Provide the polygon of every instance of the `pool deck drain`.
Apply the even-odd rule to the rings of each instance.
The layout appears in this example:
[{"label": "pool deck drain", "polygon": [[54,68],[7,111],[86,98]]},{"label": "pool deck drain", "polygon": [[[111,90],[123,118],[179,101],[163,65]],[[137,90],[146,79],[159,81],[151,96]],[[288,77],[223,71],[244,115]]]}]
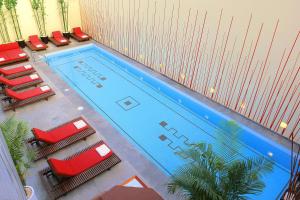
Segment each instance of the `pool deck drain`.
[{"label": "pool deck drain", "polygon": [[[36,59],[31,57],[30,61],[44,80],[47,83],[58,93],[47,101],[43,101],[19,109],[15,112],[1,112],[0,117],[2,121],[13,114],[17,117],[25,120],[29,123],[31,127],[37,127],[43,129],[48,129],[81,115],[96,129],[97,133],[87,138],[87,141],[81,141],[53,155],[58,158],[62,158],[74,153],[101,139],[107,142],[116,154],[121,158],[122,162],[110,170],[86,183],[60,199],[66,200],[77,199],[90,199],[99,194],[122,182],[132,176],[137,175],[148,185],[152,187],[166,199],[177,199],[178,197],[168,194],[166,186],[169,178],[151,161],[132,144],[121,134],[117,132],[115,128],[97,112],[78,94],[72,89],[65,93],[65,89],[70,87],[48,66],[40,59]],[[178,84],[142,65],[102,45],[96,43],[95,44],[106,50],[119,56],[141,69],[164,81],[178,89],[200,100],[201,102],[230,117],[238,122],[251,128],[273,140],[279,141],[285,145],[289,145],[287,141],[273,132],[218,104],[211,101],[205,97],[190,90]],[[39,200],[47,200],[48,197],[39,177],[37,172],[47,166],[46,159],[36,162],[30,170],[26,179],[27,184],[33,187]],[[49,49],[45,52],[34,53],[32,56],[45,56],[42,54],[79,46],[81,45],[73,40],[71,45],[63,47],[57,48],[50,44]],[[179,135],[166,121],[162,121],[158,124],[178,138],[178,142],[186,142],[184,135]],[[169,145],[176,149],[175,143],[171,144],[168,137],[165,133],[160,135],[159,139]],[[134,99],[128,99],[121,105],[130,107],[138,102]],[[83,42],[83,44],[95,43],[91,40],[90,42]],[[16,66],[26,64],[26,63],[14,65]],[[84,64],[83,60],[78,63]],[[98,78],[103,81],[101,76]],[[27,52],[31,53],[26,49]]]}]

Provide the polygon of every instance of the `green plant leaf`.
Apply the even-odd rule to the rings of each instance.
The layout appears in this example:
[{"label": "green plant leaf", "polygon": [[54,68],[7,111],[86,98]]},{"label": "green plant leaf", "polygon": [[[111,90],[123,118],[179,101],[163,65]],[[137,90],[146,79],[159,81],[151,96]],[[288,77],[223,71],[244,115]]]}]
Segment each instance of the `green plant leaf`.
[{"label": "green plant leaf", "polygon": [[0,126],[2,132],[4,136],[6,142],[13,161],[16,167],[16,169],[20,177],[21,181],[25,184],[25,176],[27,171],[31,166],[33,160],[35,156],[35,152],[32,150],[28,150],[25,144],[26,144],[26,139],[28,138],[29,130],[28,124],[26,122],[18,120],[13,116],[11,116],[11,117],[1,123]]},{"label": "green plant leaf", "polygon": [[263,191],[265,185],[261,179],[264,174],[272,171],[273,163],[263,157],[258,157],[243,159],[237,159],[231,162],[225,162],[225,160],[214,152],[212,145],[203,143],[189,145],[191,147],[176,154],[187,156],[190,162],[176,170],[172,177],[168,185],[168,191],[173,194],[178,193],[187,199],[194,200],[218,200],[247,199],[247,195],[252,194],[256,195]]}]

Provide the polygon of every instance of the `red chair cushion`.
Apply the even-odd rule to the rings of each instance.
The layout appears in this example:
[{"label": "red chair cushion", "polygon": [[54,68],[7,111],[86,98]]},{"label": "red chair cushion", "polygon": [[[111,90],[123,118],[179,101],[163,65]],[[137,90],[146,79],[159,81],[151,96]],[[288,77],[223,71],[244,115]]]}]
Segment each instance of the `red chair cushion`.
[{"label": "red chair cushion", "polygon": [[36,35],[32,35],[30,36],[29,37],[29,41],[31,42],[38,41],[36,42],[40,41],[39,37]]},{"label": "red chair cushion", "polygon": [[22,72],[29,71],[33,69],[33,67],[29,68],[25,68],[25,66],[21,66],[19,67],[18,67],[7,69],[0,68],[0,73],[6,76]]},{"label": "red chair cushion", "polygon": [[20,49],[15,49],[7,50],[5,53],[9,59],[10,60],[17,60],[21,58],[26,57],[27,55],[23,50],[19,48]]},{"label": "red chair cushion", "polygon": [[74,157],[67,160],[60,160],[52,158],[48,159],[48,162],[51,168],[56,175],[61,176],[75,176],[87,170],[100,163],[108,158],[113,154],[112,150],[104,156],[102,157],[95,149],[105,143],[100,143],[100,144],[89,149],[79,154]]},{"label": "red chair cushion", "polygon": [[35,136],[37,140],[42,141],[47,143],[51,143],[53,144],[63,140],[79,133],[89,128],[89,126],[87,122],[82,119],[77,120],[75,121],[83,120],[86,124],[87,125],[79,129],[73,124],[75,122],[73,121],[68,123],[62,126],[60,126],[56,128],[46,132],[36,128],[33,128],[32,131]]},{"label": "red chair cushion", "polygon": [[8,56],[6,55],[5,51],[1,52],[0,53],[0,63],[4,63],[10,60]]},{"label": "red chair cushion", "polygon": [[[52,31],[53,38],[55,41],[61,44],[63,44],[68,43],[68,39],[65,38],[60,31],[54,31],[53,33]],[[67,40],[64,42],[60,40],[62,40]]]},{"label": "red chair cushion", "polygon": [[6,95],[7,95],[14,99],[19,100],[24,100],[37,96],[41,95],[45,93],[47,93],[51,91],[51,87],[50,90],[44,91],[41,90],[41,87],[37,87],[35,88],[20,92],[16,92],[10,89],[6,88],[5,91]]},{"label": "red chair cushion", "polygon": [[80,27],[74,27],[73,29],[73,33],[78,34],[83,33]]},{"label": "red chair cushion", "polygon": [[37,48],[46,48],[46,45],[41,41],[37,35],[31,35],[30,37],[29,35],[29,40],[31,44]]},{"label": "red chair cushion", "polygon": [[30,43],[37,48],[46,48],[46,46],[43,42],[39,41],[34,41]]},{"label": "red chair cushion", "polygon": [[87,34],[83,33],[75,33],[75,35],[81,38],[87,38],[89,36]]},{"label": "red chair cushion", "polygon": [[38,78],[32,79],[31,76],[26,76],[14,79],[10,79],[10,80],[0,76],[0,82],[1,82],[8,86],[12,87],[20,85],[31,82],[38,80],[42,80],[41,79],[38,75]]},{"label": "red chair cushion", "polygon": [[[54,38],[55,41],[60,44],[64,44],[68,43],[68,40],[65,38]],[[62,41],[62,40],[66,40],[67,41]]]},{"label": "red chair cushion", "polygon": [[76,27],[74,28],[73,29],[73,33],[77,36],[81,38],[86,38],[89,36],[83,32],[82,31],[80,27]]},{"label": "red chair cushion", "polygon": [[6,85],[10,85],[10,83],[11,83],[9,79],[3,78],[5,77],[0,76],[0,82]]},{"label": "red chair cushion", "polygon": [[53,138],[51,134],[47,134],[47,132],[39,129],[37,128],[32,128],[32,131],[34,135],[37,140],[42,141],[48,143],[56,143],[54,138]]},{"label": "red chair cushion", "polygon": [[63,37],[62,33],[59,31],[56,31],[52,32],[52,34],[54,38],[58,38]]},{"label": "red chair cushion", "polygon": [[19,46],[17,42],[12,42],[14,43],[9,43],[0,45],[0,64],[8,62],[20,60],[22,58],[27,57],[27,55]]},{"label": "red chair cushion", "polygon": [[20,48],[17,42],[10,42],[12,43],[2,44],[0,46],[0,51],[4,51],[13,49],[17,49]]}]

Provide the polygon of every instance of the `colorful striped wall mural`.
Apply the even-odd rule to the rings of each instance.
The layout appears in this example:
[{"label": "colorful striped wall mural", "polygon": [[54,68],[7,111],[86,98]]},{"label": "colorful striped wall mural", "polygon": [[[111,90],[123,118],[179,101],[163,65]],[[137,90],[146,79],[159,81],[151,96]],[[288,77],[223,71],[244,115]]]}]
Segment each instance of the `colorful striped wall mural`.
[{"label": "colorful striped wall mural", "polygon": [[[300,30],[299,21],[292,24],[284,14],[277,14],[276,10],[270,11],[272,19],[264,19],[263,10],[259,13],[255,13],[250,10],[243,11],[233,11],[222,5],[216,10],[198,3],[193,4],[192,1],[168,0],[157,1],[151,0],[80,0],[83,29],[99,42],[131,58],[209,98],[241,114],[274,131],[300,143],[300,42]],[[290,18],[295,17],[291,9]],[[214,0],[209,2],[203,1],[208,4],[216,2]]]}]

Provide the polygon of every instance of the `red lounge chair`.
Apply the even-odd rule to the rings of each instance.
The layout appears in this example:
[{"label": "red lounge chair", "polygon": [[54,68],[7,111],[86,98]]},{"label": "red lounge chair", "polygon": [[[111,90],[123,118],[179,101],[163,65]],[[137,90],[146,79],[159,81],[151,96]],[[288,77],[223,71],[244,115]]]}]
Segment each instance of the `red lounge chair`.
[{"label": "red lounge chair", "polygon": [[95,132],[95,130],[81,117],[79,117],[56,127],[47,131],[44,131],[37,128],[33,128],[31,133],[35,136],[27,140],[27,146],[34,149],[36,151],[36,155],[35,160],[41,159],[63,148],[80,140],[84,139]]},{"label": "red lounge chair", "polygon": [[29,35],[29,40],[30,41],[26,42],[26,44],[32,51],[36,51],[45,50],[49,47],[46,44],[41,41],[37,35],[32,35],[30,37]]},{"label": "red lounge chair", "polygon": [[82,31],[80,27],[77,27],[73,28],[73,33],[71,33],[71,36],[76,40],[79,42],[81,42],[89,40],[90,38],[86,33],[82,32]]},{"label": "red lounge chair", "polygon": [[55,95],[54,91],[48,86],[46,85],[44,86],[38,87],[24,91],[20,92],[16,92],[12,90],[7,88],[5,90],[5,94],[8,96],[3,99],[2,100],[6,102],[7,101],[10,103],[8,104],[3,106],[3,110],[5,111],[10,110],[14,110],[14,112],[16,108],[39,101],[45,99],[47,100],[49,97]]},{"label": "red lounge chair", "polygon": [[22,76],[30,74],[36,71],[35,70],[31,65],[23,65],[25,66],[21,66],[13,68],[6,69],[2,68],[0,68],[0,74],[1,74],[8,79],[16,78]]},{"label": "red lounge chair", "polygon": [[80,155],[77,155],[72,158],[65,160],[61,160],[53,158],[48,159],[48,162],[50,167],[54,173],[55,175],[65,177],[70,177],[78,175],[87,170],[100,163],[110,157],[113,153],[107,146],[106,144],[102,143],[79,154]]},{"label": "red lounge chair", "polygon": [[36,86],[40,83],[44,82],[43,81],[38,74],[32,74],[32,75],[20,77],[21,78],[12,79],[8,79],[2,76],[0,76],[0,86],[3,88],[1,89],[8,88],[14,90],[24,89],[24,88],[32,86]]},{"label": "red lounge chair", "polygon": [[90,180],[96,176],[108,170],[117,164],[121,161],[117,155],[113,153],[111,149],[102,141],[101,141],[63,160],[60,160],[52,158],[48,159],[49,167],[39,172],[43,183],[51,199],[56,199],[62,196],[84,183]]},{"label": "red lounge chair", "polygon": [[67,45],[71,42],[66,38],[64,37],[60,31],[54,31],[53,33],[52,31],[52,36],[54,37],[50,37],[49,40],[54,44],[57,46],[62,46]]},{"label": "red lounge chair", "polygon": [[1,44],[0,47],[0,66],[1,66],[13,63],[18,62],[24,61],[29,59],[28,55],[20,48],[17,42],[11,42],[13,43]]}]

